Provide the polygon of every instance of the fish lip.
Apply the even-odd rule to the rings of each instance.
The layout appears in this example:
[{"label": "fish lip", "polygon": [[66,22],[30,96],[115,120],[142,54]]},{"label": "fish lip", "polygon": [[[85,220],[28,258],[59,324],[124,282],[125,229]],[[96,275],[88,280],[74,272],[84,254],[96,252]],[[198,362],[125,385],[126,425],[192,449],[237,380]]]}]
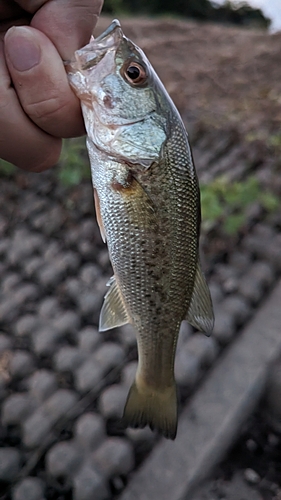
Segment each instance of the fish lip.
[{"label": "fish lip", "polygon": [[99,63],[110,49],[117,49],[124,36],[120,22],[116,19],[114,19],[108,28],[96,38],[92,36],[88,44],[75,52],[75,61],[67,61],[65,64],[69,72],[86,71],[91,69]]},{"label": "fish lip", "polygon": [[118,19],[114,19],[111,23],[109,27],[101,34],[96,38],[95,37],[95,42],[99,42],[104,40],[108,35],[112,35],[113,32],[118,28],[122,29],[121,28],[121,25]]}]

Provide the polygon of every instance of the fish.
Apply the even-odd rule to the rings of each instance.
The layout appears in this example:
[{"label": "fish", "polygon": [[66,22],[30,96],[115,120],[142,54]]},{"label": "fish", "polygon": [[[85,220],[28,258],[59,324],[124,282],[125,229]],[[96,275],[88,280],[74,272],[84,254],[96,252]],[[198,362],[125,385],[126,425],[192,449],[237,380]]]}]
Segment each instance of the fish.
[{"label": "fish", "polygon": [[75,52],[75,58],[68,67],[69,84],[80,99],[87,135],[87,147],[90,160],[97,220],[103,241],[107,243],[114,274],[108,283],[109,289],[105,296],[100,315],[99,330],[103,332],[130,323],[135,328],[138,348],[138,365],[135,379],[129,391],[124,410],[123,421],[125,426],[142,428],[147,425],[169,439],[176,439],[178,415],[177,392],[174,374],[175,353],[181,322],[186,320],[197,329],[209,335],[213,328],[214,318],[210,293],[201,268],[199,254],[200,216],[200,190],[187,133],[179,113],[153,68],[142,50],[125,36],[117,19],[99,36],[91,39],[86,46]]}]

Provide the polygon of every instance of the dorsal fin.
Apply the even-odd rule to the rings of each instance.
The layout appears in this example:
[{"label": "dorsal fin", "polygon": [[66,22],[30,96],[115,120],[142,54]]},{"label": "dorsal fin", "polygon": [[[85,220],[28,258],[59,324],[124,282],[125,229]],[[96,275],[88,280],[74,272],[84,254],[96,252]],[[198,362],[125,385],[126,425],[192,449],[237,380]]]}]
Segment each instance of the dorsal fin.
[{"label": "dorsal fin", "polygon": [[127,324],[130,320],[126,310],[124,304],[122,297],[114,276],[109,280],[108,285],[111,287],[105,296],[103,305],[101,311],[100,316],[99,327],[99,331],[104,331]]},{"label": "dorsal fin", "polygon": [[209,289],[204,276],[202,272],[201,267],[198,260],[195,277],[193,292],[190,303],[189,307],[188,312],[185,319],[193,326],[199,330],[209,335],[210,335],[213,329],[214,323],[214,318],[213,311],[212,302]]},{"label": "dorsal fin", "polygon": [[100,208],[100,204],[98,194],[95,188],[94,189],[94,198],[95,206],[96,216],[100,231],[103,242],[106,243],[106,236],[104,227],[101,215]]}]

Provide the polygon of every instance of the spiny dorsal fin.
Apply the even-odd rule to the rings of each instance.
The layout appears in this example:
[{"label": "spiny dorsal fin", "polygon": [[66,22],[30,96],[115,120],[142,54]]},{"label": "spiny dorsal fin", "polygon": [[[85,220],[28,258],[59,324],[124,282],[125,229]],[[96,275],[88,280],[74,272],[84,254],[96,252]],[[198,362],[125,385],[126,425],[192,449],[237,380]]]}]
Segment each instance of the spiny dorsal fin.
[{"label": "spiny dorsal fin", "polygon": [[99,327],[99,331],[104,331],[127,324],[130,320],[125,308],[123,300],[119,289],[114,276],[109,280],[110,289],[105,296],[103,305],[101,311],[100,316]]},{"label": "spiny dorsal fin", "polygon": [[193,292],[190,303],[189,307],[188,312],[185,319],[193,326],[199,330],[209,335],[210,335],[213,329],[214,323],[214,318],[213,311],[212,302],[209,289],[204,276],[201,269],[199,261],[198,262],[195,277]]},{"label": "spiny dorsal fin", "polygon": [[94,194],[95,208],[97,221],[99,226],[102,239],[105,244],[106,242],[106,236],[104,227],[101,215],[100,208],[100,204],[98,195],[96,190],[94,187]]}]

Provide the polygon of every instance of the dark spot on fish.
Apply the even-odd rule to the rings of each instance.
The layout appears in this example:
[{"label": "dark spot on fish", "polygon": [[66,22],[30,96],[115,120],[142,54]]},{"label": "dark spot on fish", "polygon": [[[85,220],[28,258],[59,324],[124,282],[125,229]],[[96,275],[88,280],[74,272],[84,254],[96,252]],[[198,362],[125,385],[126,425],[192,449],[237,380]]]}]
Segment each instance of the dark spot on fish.
[{"label": "dark spot on fish", "polygon": [[129,171],[128,174],[126,178],[122,183],[115,180],[111,183],[111,187],[116,191],[120,191],[127,190],[132,187],[133,180],[134,180],[132,175]]},{"label": "dark spot on fish", "polygon": [[106,94],[103,99],[103,102],[106,107],[110,109],[113,109],[114,107],[114,105],[113,105],[111,96],[108,94]]}]

